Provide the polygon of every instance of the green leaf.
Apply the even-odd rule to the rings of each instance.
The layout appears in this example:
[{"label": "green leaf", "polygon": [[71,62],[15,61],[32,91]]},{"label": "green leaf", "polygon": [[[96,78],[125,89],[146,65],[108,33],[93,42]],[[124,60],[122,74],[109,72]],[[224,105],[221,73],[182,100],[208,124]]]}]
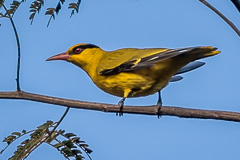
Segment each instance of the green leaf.
[{"label": "green leaf", "polygon": [[50,125],[53,124],[53,121],[48,121],[44,124]]},{"label": "green leaf", "polygon": [[68,138],[75,136],[77,136],[75,134],[71,133],[66,133],[64,136]]},{"label": "green leaf", "polygon": [[27,139],[24,141],[20,143],[24,145],[26,144],[31,140]]},{"label": "green leaf", "polygon": [[68,8],[71,9],[71,8],[74,9],[78,6],[77,5],[76,3],[70,3]]},{"label": "green leaf", "polygon": [[79,141],[77,142],[81,144],[82,143],[87,143],[84,141]]},{"label": "green leaf", "polygon": [[71,139],[73,142],[79,143],[80,141],[79,142],[80,138],[81,137],[75,137]]},{"label": "green leaf", "polygon": [[34,18],[35,14],[36,13],[32,13],[29,18],[31,20]]},{"label": "green leaf", "polygon": [[16,139],[16,136],[12,135],[11,135],[6,138],[10,140]]},{"label": "green leaf", "polygon": [[47,12],[46,10],[45,15],[52,15],[50,16],[54,15],[55,9],[56,8],[47,8]]},{"label": "green leaf", "polygon": [[22,146],[17,146],[18,150],[24,150],[24,147]]},{"label": "green leaf", "polygon": [[87,148],[85,148],[85,151],[89,154],[91,154],[93,151],[91,149]]},{"label": "green leaf", "polygon": [[69,148],[76,148],[78,147],[74,146],[73,142],[69,140],[66,140],[62,142],[63,144]]},{"label": "green leaf", "polygon": [[58,132],[60,134],[66,133],[65,132],[65,130],[60,129]]},{"label": "green leaf", "polygon": [[26,130],[22,130],[22,133],[25,134],[26,132]]},{"label": "green leaf", "polygon": [[22,134],[19,132],[13,132],[12,135],[15,135],[20,136]]},{"label": "green leaf", "polygon": [[58,143],[52,146],[56,147],[54,148],[59,148],[65,145],[62,143]]},{"label": "green leaf", "polygon": [[74,156],[74,155],[69,148],[65,147],[61,149],[66,155],[70,157],[70,156]]},{"label": "green leaf", "polygon": [[80,150],[74,149],[72,151],[75,155],[82,154],[82,152]]},{"label": "green leaf", "polygon": [[14,140],[4,139],[3,142],[7,142],[5,143],[9,144]]},{"label": "green leaf", "polygon": [[79,155],[77,155],[76,158],[76,160],[83,160],[85,158],[83,156]]}]

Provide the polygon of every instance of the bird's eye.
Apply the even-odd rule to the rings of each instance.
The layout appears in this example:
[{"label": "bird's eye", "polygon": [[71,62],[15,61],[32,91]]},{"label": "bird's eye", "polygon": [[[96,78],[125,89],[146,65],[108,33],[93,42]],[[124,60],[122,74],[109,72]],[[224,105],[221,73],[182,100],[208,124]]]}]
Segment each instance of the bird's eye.
[{"label": "bird's eye", "polygon": [[76,48],[74,52],[75,54],[79,54],[82,50],[82,48]]}]

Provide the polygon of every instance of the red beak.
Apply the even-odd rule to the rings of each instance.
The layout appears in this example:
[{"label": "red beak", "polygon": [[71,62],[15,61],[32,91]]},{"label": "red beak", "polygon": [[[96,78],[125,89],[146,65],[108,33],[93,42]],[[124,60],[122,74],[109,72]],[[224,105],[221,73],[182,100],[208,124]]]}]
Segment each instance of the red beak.
[{"label": "red beak", "polygon": [[47,59],[46,61],[57,60],[66,60],[70,57],[65,51],[64,53],[58,54]]}]

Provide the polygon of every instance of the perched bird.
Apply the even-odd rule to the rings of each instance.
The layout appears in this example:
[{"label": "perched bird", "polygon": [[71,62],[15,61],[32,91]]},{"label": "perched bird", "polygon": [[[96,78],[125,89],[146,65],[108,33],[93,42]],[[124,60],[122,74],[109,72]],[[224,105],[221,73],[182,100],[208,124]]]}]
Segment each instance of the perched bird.
[{"label": "perched bird", "polygon": [[186,72],[202,66],[205,63],[196,61],[195,60],[215,55],[221,52],[216,50],[218,49],[210,46],[204,47],[195,47],[175,49],[159,48],[147,48],[145,49],[129,48],[120,49],[112,51],[105,51],[96,45],[90,44],[77,44],[68,49],[66,52],[48,58],[47,61],[54,60],[65,60],[74,64],[83,69],[97,86],[104,91],[108,93],[123,98],[119,101],[120,113],[121,113],[125,98],[147,96],[159,92],[159,97],[158,101],[159,111],[162,104],[160,92],[170,81],[177,81],[183,78],[175,75]]}]

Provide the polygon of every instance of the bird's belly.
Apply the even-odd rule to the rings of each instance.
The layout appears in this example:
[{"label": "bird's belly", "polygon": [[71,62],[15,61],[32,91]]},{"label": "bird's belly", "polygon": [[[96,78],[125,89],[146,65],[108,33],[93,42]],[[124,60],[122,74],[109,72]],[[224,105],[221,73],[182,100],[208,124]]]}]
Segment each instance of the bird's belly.
[{"label": "bird's belly", "polygon": [[123,72],[116,75],[100,76],[94,80],[93,81],[99,88],[108,93],[116,96],[123,97],[124,95],[124,91],[128,90],[132,90],[131,95],[130,93],[129,98],[132,97],[136,97],[147,96],[155,93],[160,90],[167,85],[168,81],[168,80],[161,79],[157,78],[152,75],[148,75],[148,72],[140,73],[142,74],[136,73]]}]

